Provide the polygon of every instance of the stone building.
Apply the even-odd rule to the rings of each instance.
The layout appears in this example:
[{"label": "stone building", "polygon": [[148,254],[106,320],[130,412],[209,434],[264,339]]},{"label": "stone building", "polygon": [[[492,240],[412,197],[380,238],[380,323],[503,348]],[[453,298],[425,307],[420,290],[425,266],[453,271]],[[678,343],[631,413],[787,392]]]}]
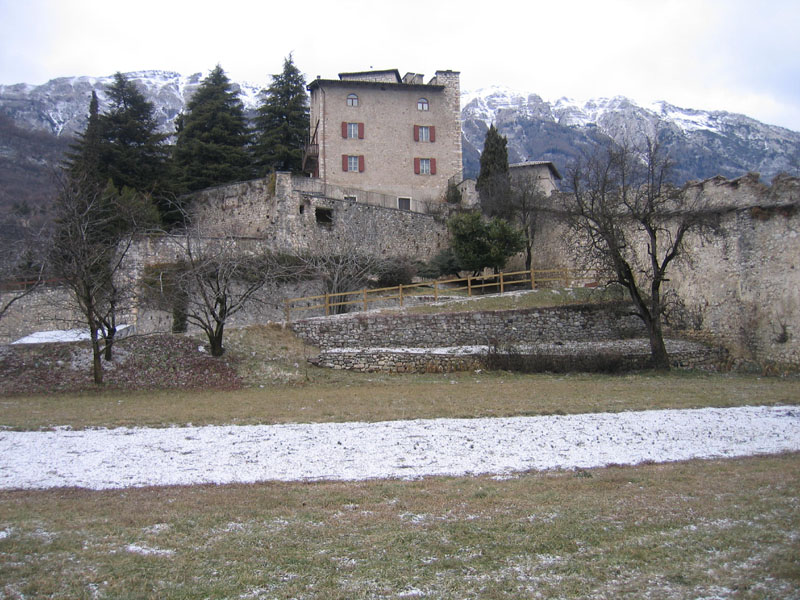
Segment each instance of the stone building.
[{"label": "stone building", "polygon": [[462,161],[459,72],[439,71],[425,84],[421,74],[409,73],[401,78],[397,69],[339,74],[339,79],[316,79],[310,83],[310,140],[304,160],[304,169],[324,185],[354,190],[353,199],[357,197],[356,190],[381,194],[392,199],[395,208],[427,213],[432,206],[442,201],[449,180],[461,181]]},{"label": "stone building", "polygon": [[524,181],[534,185],[548,196],[558,189],[558,181],[562,179],[561,175],[553,163],[549,161],[529,161],[527,162],[509,164],[509,174],[512,181]]}]

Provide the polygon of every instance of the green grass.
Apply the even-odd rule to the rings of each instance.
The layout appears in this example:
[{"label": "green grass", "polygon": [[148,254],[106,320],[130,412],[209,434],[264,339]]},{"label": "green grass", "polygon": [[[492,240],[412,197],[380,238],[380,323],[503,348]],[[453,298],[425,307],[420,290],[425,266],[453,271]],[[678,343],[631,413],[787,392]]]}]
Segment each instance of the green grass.
[{"label": "green grass", "polygon": [[340,483],[285,484],[179,487],[96,492],[69,490],[0,493],[0,598],[404,598],[583,598],[800,598],[800,556],[796,532],[800,531],[800,455],[770,457],[611,468],[574,472],[529,473],[501,481],[486,477]]},{"label": "green grass", "polygon": [[489,373],[472,373],[413,375],[379,375],[329,371],[320,382],[311,381],[301,385],[269,385],[241,390],[113,392],[78,394],[15,396],[0,399],[0,425],[17,430],[33,430],[65,425],[76,429],[88,427],[197,425],[212,424],[267,424],[293,422],[361,421],[449,417],[459,418],[528,415],[567,414],[610,411],[782,404],[798,404],[797,380],[738,375],[673,372],[667,374],[643,373],[624,375],[568,375]]}]

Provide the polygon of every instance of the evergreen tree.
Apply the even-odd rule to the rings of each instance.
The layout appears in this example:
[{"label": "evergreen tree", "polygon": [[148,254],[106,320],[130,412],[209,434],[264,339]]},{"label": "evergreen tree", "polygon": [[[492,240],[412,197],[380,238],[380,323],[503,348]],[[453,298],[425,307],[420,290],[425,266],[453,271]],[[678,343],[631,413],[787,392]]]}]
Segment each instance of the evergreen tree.
[{"label": "evergreen tree", "polygon": [[91,181],[101,186],[103,182],[100,170],[100,134],[99,105],[97,95],[93,90],[89,107],[89,117],[86,129],[77,136],[77,141],[70,145],[70,150],[66,155],[64,167],[71,179],[84,178],[87,182]]},{"label": "evergreen tree", "polygon": [[247,149],[249,138],[242,101],[221,66],[217,65],[203,81],[187,105],[185,114],[180,115],[177,122],[177,139],[174,154],[174,164],[181,191],[188,192],[226,183],[245,180],[252,177],[251,161]]},{"label": "evergreen tree", "polygon": [[447,223],[451,238],[451,248],[458,263],[462,268],[476,273],[486,268],[491,268],[496,273],[506,265],[506,260],[524,248],[523,235],[505,221],[496,217],[488,221],[484,220],[479,212],[456,213]]},{"label": "evergreen tree", "polygon": [[165,190],[167,149],[164,143],[166,136],[158,132],[153,106],[137,88],[135,84],[119,72],[114,75],[114,81],[108,89],[109,109],[98,118],[99,141],[99,174],[102,181],[111,180],[117,189],[129,188],[144,193],[158,195]]},{"label": "evergreen tree", "polygon": [[278,170],[285,171],[300,172],[302,168],[303,148],[308,136],[309,112],[305,78],[294,64],[291,54],[284,61],[283,72],[272,76],[272,83],[265,92],[266,98],[264,102],[259,108],[255,123],[256,138],[253,153],[259,177]]},{"label": "evergreen tree", "polygon": [[480,159],[480,172],[476,182],[476,188],[480,195],[482,209],[488,216],[499,216],[506,217],[507,205],[509,199],[510,185],[508,162],[507,141],[506,136],[501,136],[493,123],[487,132],[483,150]]}]

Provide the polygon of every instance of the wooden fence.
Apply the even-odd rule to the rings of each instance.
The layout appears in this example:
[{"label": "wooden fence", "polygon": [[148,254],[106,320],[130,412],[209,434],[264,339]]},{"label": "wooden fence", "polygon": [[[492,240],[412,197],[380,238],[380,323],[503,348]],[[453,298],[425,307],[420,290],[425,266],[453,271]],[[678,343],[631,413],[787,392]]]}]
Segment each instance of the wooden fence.
[{"label": "wooden fence", "polygon": [[477,293],[485,293],[489,291],[499,293],[526,288],[535,289],[539,286],[548,287],[569,287],[575,282],[585,282],[585,285],[597,285],[599,275],[593,270],[562,269],[529,270],[422,282],[413,284],[379,288],[365,288],[361,290],[285,299],[285,317],[287,322],[291,320],[293,312],[316,310],[323,310],[326,316],[349,311],[349,307],[355,307],[359,310],[368,310],[370,304],[378,302],[397,301],[401,307],[407,299],[438,301],[442,296],[456,294],[471,297]]}]

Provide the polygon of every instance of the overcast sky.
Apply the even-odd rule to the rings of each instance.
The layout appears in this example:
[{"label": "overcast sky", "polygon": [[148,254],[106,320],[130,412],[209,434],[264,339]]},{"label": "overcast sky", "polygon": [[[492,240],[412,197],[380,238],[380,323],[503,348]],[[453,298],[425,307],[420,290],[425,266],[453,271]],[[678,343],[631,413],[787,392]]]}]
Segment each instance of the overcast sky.
[{"label": "overcast sky", "polygon": [[547,100],[624,95],[643,103],[664,100],[682,107],[727,110],[800,131],[800,2],[796,0],[601,0],[489,0],[484,2],[439,0],[302,0],[298,1],[112,0],[0,0],[0,84],[24,83],[39,84],[56,77],[79,75],[104,76],[120,71],[156,69],[205,74],[219,63],[232,79],[266,86],[289,52],[309,80],[317,76],[334,79],[339,72],[393,68],[432,75],[437,68],[461,71],[462,91],[497,85],[538,94]]}]

